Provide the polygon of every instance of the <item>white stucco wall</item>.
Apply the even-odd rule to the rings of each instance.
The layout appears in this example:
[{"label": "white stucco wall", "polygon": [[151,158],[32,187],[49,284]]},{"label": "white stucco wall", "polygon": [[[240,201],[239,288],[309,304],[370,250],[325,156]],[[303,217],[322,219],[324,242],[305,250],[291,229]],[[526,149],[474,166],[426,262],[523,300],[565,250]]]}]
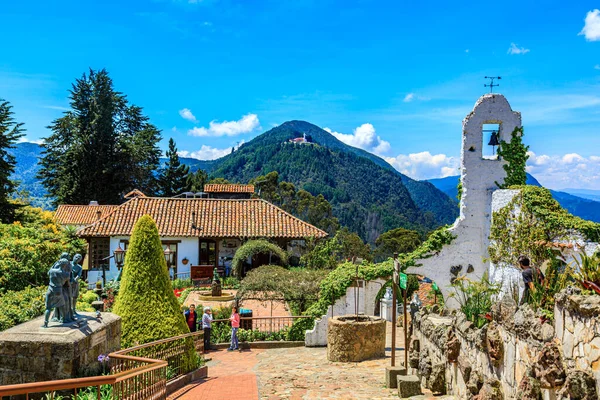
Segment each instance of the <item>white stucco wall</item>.
[{"label": "white stucco wall", "polygon": [[[180,237],[162,237],[161,241],[180,241],[177,245],[177,265],[178,273],[190,273],[190,266],[197,263],[198,259],[198,238]],[[115,263],[114,258],[110,258],[110,270],[106,270],[106,280],[108,281],[117,277],[119,272]],[[129,240],[129,237],[125,236],[119,237],[111,237],[110,242],[110,256],[116,250],[121,241]],[[102,271],[88,271],[88,282],[91,286],[96,282],[102,280]],[[186,257],[189,261],[188,265],[183,265],[182,259]]]},{"label": "white stucco wall", "polygon": [[[482,150],[490,134],[486,133],[484,145],[483,124],[499,124],[499,140],[510,142],[512,130],[521,126],[521,114],[512,110],[504,96],[500,94],[486,94],[477,101],[473,110],[463,121],[463,132],[461,166],[461,175],[463,190],[460,208],[460,216],[450,230],[456,237],[452,243],[443,247],[441,251],[432,257],[417,261],[420,266],[409,268],[407,272],[426,276],[436,282],[446,300],[447,307],[457,307],[456,300],[447,296],[452,292],[450,266],[462,265],[461,275],[465,274],[475,279],[480,278],[488,269],[488,265],[484,261],[488,256],[489,237],[492,209],[492,194],[504,180],[505,174],[503,167],[504,161],[494,158],[484,158]],[[473,272],[467,273],[470,264],[473,268]]]}]

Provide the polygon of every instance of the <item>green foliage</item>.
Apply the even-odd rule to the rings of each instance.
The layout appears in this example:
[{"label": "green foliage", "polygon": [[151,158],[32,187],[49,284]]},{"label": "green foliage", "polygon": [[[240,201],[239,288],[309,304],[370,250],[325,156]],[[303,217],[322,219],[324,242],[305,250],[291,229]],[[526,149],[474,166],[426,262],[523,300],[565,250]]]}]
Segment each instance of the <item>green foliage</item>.
[{"label": "green foliage", "polygon": [[243,244],[236,252],[232,261],[232,271],[239,277],[242,273],[242,268],[243,264],[248,258],[258,254],[266,254],[273,253],[271,254],[279,259],[280,263],[284,266],[288,264],[288,256],[285,251],[275,244],[263,239],[258,239],[256,240],[250,240]]},{"label": "green foliage", "polygon": [[45,310],[45,299],[46,287],[30,287],[23,290],[17,291],[9,291],[3,294],[0,298],[0,332],[16,325],[27,321],[43,314]]},{"label": "green foliage", "polygon": [[84,254],[85,241],[76,237],[72,230],[63,228],[57,225],[52,212],[26,206],[16,209],[15,218],[18,220],[11,224],[0,224],[0,295],[6,291],[17,291],[22,290],[29,286],[39,286],[48,284],[47,272],[63,251],[72,255],[76,253]]},{"label": "green foliage", "polygon": [[502,166],[507,175],[502,185],[496,184],[501,188],[506,188],[517,185],[525,185],[527,180],[526,171],[526,162],[529,157],[527,153],[529,146],[525,146],[522,141],[524,132],[522,127],[516,127],[511,134],[511,141],[508,143],[501,139],[498,151],[498,158],[506,161],[506,164]]},{"label": "green foliage", "polygon": [[186,189],[188,185],[187,181],[189,172],[189,168],[186,164],[181,164],[177,152],[177,148],[173,138],[169,138],[169,147],[165,155],[168,159],[166,164],[159,173],[158,182],[160,195],[164,197],[171,197],[183,193]]},{"label": "green foliage", "polygon": [[462,198],[463,187],[462,183],[462,179],[460,177],[457,186],[457,199],[459,203],[461,202]]},{"label": "green foliage", "polygon": [[[320,288],[320,292],[318,300],[308,308],[305,314],[315,318],[319,318],[326,313],[328,306],[332,304],[337,299],[345,295],[348,287],[350,287],[355,278],[357,265],[350,263],[343,263],[331,272],[321,281]],[[410,253],[406,254],[401,254],[399,257],[400,266],[403,271],[412,266],[418,266],[417,261],[419,259],[428,258],[439,252],[444,245],[451,243],[454,237],[447,229],[447,227],[442,227],[430,234],[427,240],[420,245],[417,249]],[[393,260],[390,259],[376,264],[364,262],[358,266],[358,275],[359,279],[372,280],[379,278],[388,278],[392,276],[393,272]],[[295,322],[292,328],[292,332],[296,333],[308,329],[312,329],[315,320],[305,319]]]},{"label": "green foliage", "polygon": [[113,83],[106,70],[95,71],[91,69],[88,75],[84,74],[81,79],[76,80],[70,92],[70,109],[48,127],[53,133],[44,140],[39,177],[57,204],[88,204],[92,199],[104,204],[119,204],[124,194],[136,187],[147,194],[155,193],[156,179],[154,173],[158,166],[161,152],[157,145],[161,138],[159,130],[142,113],[142,109],[134,105],[130,105],[124,95],[114,90]]},{"label": "green foliage", "polygon": [[[225,156],[214,164],[211,174],[234,181],[247,182],[277,171],[279,180],[292,183],[300,193],[303,189],[317,198],[319,194],[331,205],[332,216],[338,219],[341,225],[356,233],[367,243],[373,243],[382,232],[400,227],[417,230],[423,233],[442,224],[452,223],[458,214],[458,209],[451,199],[443,195],[430,183],[415,181],[400,174],[382,159],[366,152],[343,144],[330,134],[311,124],[301,121],[289,121],[257,137],[230,155]],[[313,138],[315,145],[299,145],[287,144],[288,139],[295,136],[297,132],[305,133]],[[332,235],[336,229],[324,229]],[[291,213],[311,223],[299,214]],[[321,202],[315,198],[315,204]]]},{"label": "green foliage", "polygon": [[240,285],[240,280],[236,277],[232,276],[231,276],[223,278],[222,287],[224,289],[239,289]]},{"label": "green foliage", "polygon": [[195,172],[189,172],[186,178],[186,191],[190,191],[195,193],[199,192],[203,192],[204,186],[208,181],[208,177],[207,173],[200,169]]},{"label": "green foliage", "polygon": [[455,297],[459,303],[461,310],[465,315],[469,321],[473,322],[477,328],[481,328],[489,321],[486,317],[491,311],[493,299],[500,291],[500,286],[490,282],[486,272],[479,282],[465,277],[458,277],[453,284],[454,293],[449,295]]},{"label": "green foliage", "polygon": [[581,254],[579,259],[575,259],[575,263],[576,267],[573,277],[581,284],[584,282],[590,282],[600,286],[600,253],[597,252],[592,255]]},{"label": "green foliage", "polygon": [[364,243],[360,237],[355,233],[349,231],[347,227],[344,227],[337,231],[335,237],[333,238],[339,245],[339,250],[338,259],[347,260],[352,260],[356,258],[361,258],[368,261],[372,261],[373,258],[370,246]]},{"label": "green foliage", "polygon": [[[113,400],[114,398],[113,393],[113,389],[112,385],[102,385],[100,388],[100,396],[98,396],[97,387],[95,386],[89,387],[82,390],[78,391],[77,395],[70,396],[72,400],[98,400],[96,399],[105,400]],[[55,396],[54,399],[58,399]]]},{"label": "green foliage", "polygon": [[380,235],[375,242],[376,248],[374,253],[376,261],[382,261],[393,256],[395,252],[400,254],[405,253],[409,253],[415,250],[423,242],[418,232],[409,230],[402,228],[398,228],[386,232]]},{"label": "green foliage", "polygon": [[299,268],[289,270],[278,266],[262,266],[249,272],[241,283],[237,296],[241,299],[256,299],[261,301],[284,300],[291,308],[294,315],[299,315],[305,311],[309,306],[317,300],[319,293],[321,280],[327,275],[327,271],[317,270],[310,270]]},{"label": "green foliage", "polygon": [[184,289],[192,287],[193,285],[191,278],[183,279],[178,278],[171,281],[171,285],[172,289]]},{"label": "green foliage", "polygon": [[249,181],[254,185],[261,198],[280,207],[291,214],[331,234],[333,234],[339,227],[338,219],[333,216],[331,204],[321,195],[314,196],[306,190],[297,190],[296,186],[292,183],[284,181],[280,182],[278,172],[274,171],[264,176],[259,176]]},{"label": "green foliage", "polygon": [[[140,218],[135,224],[126,256],[121,282],[120,292],[114,307],[114,313],[122,317],[122,329],[121,344],[124,348],[184,334],[190,332],[172,289],[157,228],[151,217],[146,215]],[[183,368],[196,362],[196,354],[191,342],[183,361]]]},{"label": "green foliage", "polygon": [[336,267],[338,262],[338,254],[340,250],[340,244],[335,240],[320,240],[318,241],[313,238],[307,238],[306,243],[306,252],[300,257],[300,264],[310,269],[332,269]]},{"label": "green foliage", "polygon": [[18,205],[9,200],[17,185],[9,178],[15,171],[16,160],[14,156],[8,152],[10,149],[14,149],[17,142],[24,134],[23,132],[22,123],[18,123],[14,120],[12,108],[9,102],[0,98],[0,222],[9,223],[14,220],[14,212]]},{"label": "green foliage", "polygon": [[520,191],[507,206],[494,213],[490,236],[491,244],[488,249],[491,261],[495,263],[515,264],[519,255],[525,255],[529,257],[533,265],[541,265],[546,261],[553,260],[556,256],[555,251],[547,246],[547,242],[552,241],[568,240],[579,231],[589,241],[600,241],[600,224],[584,220],[569,213],[553,198],[549,190],[534,186],[517,186],[510,189],[519,189]]}]

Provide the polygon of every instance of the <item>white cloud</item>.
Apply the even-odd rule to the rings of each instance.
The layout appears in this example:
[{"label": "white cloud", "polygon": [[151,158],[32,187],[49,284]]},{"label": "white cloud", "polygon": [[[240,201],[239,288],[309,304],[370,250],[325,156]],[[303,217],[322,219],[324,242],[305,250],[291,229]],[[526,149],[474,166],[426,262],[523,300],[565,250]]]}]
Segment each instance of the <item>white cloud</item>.
[{"label": "white cloud", "polygon": [[596,9],[588,12],[585,18],[585,24],[579,35],[583,35],[588,41],[596,41],[600,40],[600,9]]},{"label": "white cloud", "polygon": [[400,172],[414,179],[427,179],[444,177],[458,175],[459,159],[442,154],[433,155],[427,151],[409,154],[408,155],[400,154],[395,157],[384,157],[385,160]]},{"label": "white cloud", "polygon": [[44,140],[42,139],[31,140],[26,137],[21,137],[20,139],[19,137],[18,143],[34,143],[40,145],[44,143]]},{"label": "white cloud", "polygon": [[594,67],[594,69],[599,70],[600,70],[600,64],[596,64]]},{"label": "white cloud", "polygon": [[186,108],[183,109],[179,111],[179,115],[183,118],[189,121],[196,122],[197,122],[196,118],[193,114],[190,109]]},{"label": "white cloud", "polygon": [[593,155],[585,157],[575,153],[560,155],[538,155],[530,151],[528,153],[530,157],[527,163],[527,171],[542,183],[542,185],[555,189],[564,188],[577,188],[600,189],[600,156]]},{"label": "white cloud", "polygon": [[346,144],[372,152],[376,154],[380,154],[388,152],[391,148],[390,143],[377,136],[374,126],[368,122],[354,129],[353,134],[345,134],[333,131],[329,128],[325,127],[324,130],[330,133],[338,139]]},{"label": "white cloud", "polygon": [[[186,150],[177,152],[180,157],[193,158],[201,160],[212,160],[220,158],[225,156],[231,153],[232,147],[220,149],[205,145],[202,145],[200,150],[191,152]],[[244,143],[243,139],[236,147]]]},{"label": "white cloud", "polygon": [[466,48],[465,53],[469,53],[469,49],[467,49]]},{"label": "white cloud", "polygon": [[414,93],[410,93],[405,96],[403,101],[406,102],[411,102],[415,97]]},{"label": "white cloud", "polygon": [[192,129],[188,130],[188,135],[204,137],[215,136],[234,136],[251,132],[260,128],[259,120],[256,114],[248,114],[236,121],[227,121],[221,122],[211,121],[208,128],[202,127],[195,127]]},{"label": "white cloud", "polygon": [[525,49],[527,48],[521,47],[519,48],[516,43],[511,43],[511,45],[508,50],[507,53],[507,54],[514,55],[525,54],[531,51],[529,50],[531,49]]}]

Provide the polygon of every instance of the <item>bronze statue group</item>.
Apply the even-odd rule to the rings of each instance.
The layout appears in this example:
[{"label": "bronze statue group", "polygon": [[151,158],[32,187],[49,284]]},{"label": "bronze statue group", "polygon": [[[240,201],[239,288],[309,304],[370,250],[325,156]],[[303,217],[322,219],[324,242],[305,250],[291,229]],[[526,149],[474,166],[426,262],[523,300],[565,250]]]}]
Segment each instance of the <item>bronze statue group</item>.
[{"label": "bronze statue group", "polygon": [[62,253],[60,258],[50,269],[48,273],[49,277],[49,285],[45,299],[45,315],[43,327],[47,327],[52,311],[54,311],[54,315],[51,321],[57,321],[61,323],[67,323],[75,320],[77,300],[79,296],[79,281],[83,270],[80,264],[82,257],[80,254],[75,254],[71,262],[68,253]]}]

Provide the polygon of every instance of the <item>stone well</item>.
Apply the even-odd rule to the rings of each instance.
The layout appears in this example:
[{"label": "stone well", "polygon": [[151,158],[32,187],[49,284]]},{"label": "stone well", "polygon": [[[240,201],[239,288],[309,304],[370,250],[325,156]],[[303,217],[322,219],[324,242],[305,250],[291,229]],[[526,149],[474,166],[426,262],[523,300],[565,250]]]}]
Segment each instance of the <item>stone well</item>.
[{"label": "stone well", "polygon": [[329,318],[327,336],[327,356],[329,361],[346,362],[357,362],[373,358],[384,357],[385,353],[386,327],[386,320],[376,317],[361,315],[343,315]]}]

